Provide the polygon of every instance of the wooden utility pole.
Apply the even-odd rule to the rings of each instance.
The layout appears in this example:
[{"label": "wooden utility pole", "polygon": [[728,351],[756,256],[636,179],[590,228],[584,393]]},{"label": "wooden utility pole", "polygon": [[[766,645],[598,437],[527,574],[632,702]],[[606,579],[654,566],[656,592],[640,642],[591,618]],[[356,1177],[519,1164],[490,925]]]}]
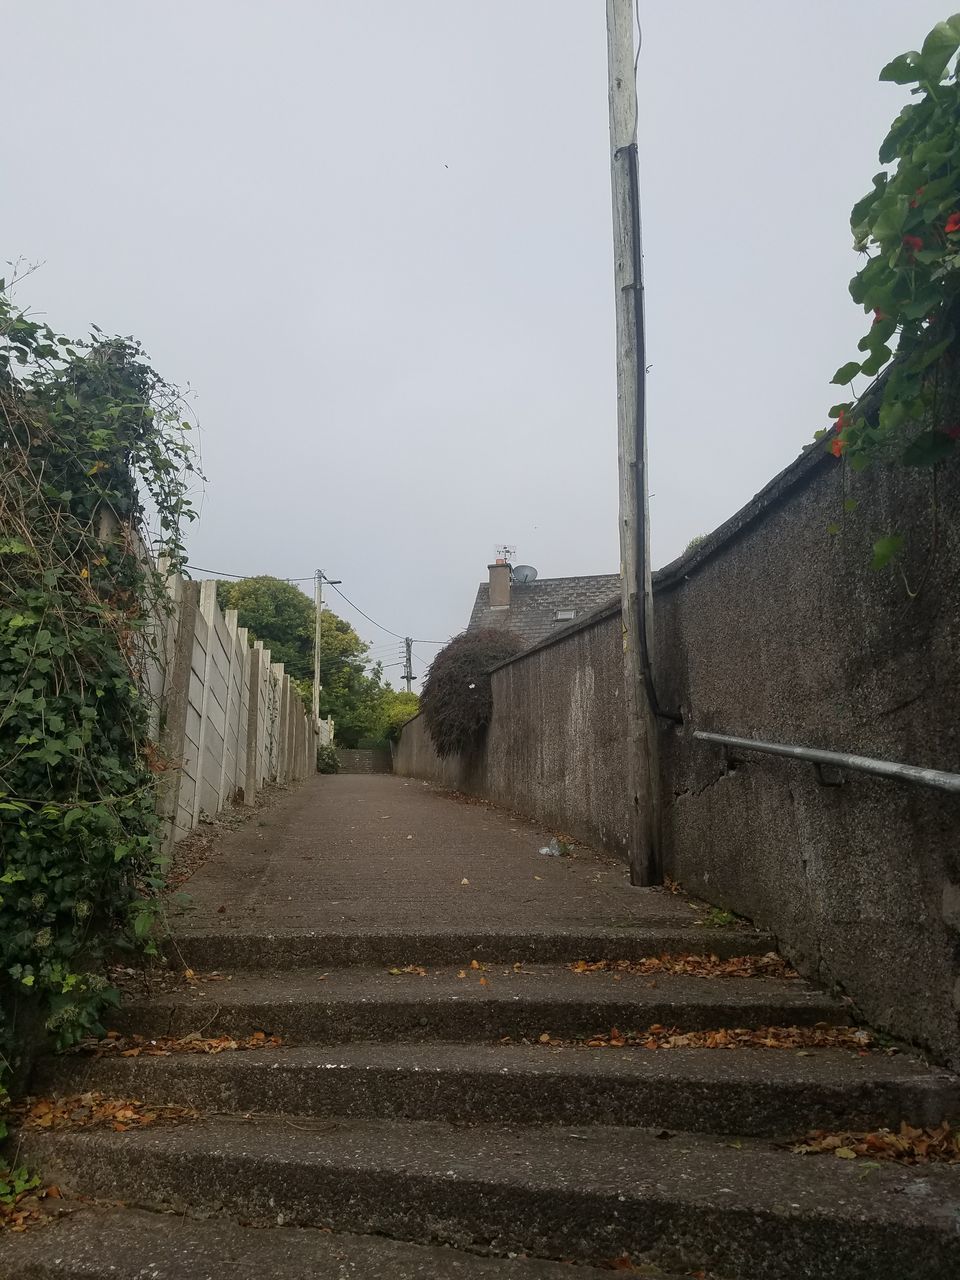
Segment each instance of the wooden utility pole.
[{"label": "wooden utility pole", "polygon": [[654,689],[652,680],[653,624],[645,419],[645,341],[637,143],[638,108],[635,81],[634,0],[607,0],[608,65],[617,345],[619,494],[622,611],[631,810],[630,882],[640,886],[662,883],[660,771]]},{"label": "wooden utility pole", "polygon": [[412,691],[413,670],[412,665],[412,638],[405,636],[405,654],[404,673],[403,678],[406,684],[406,688],[408,693]]},{"label": "wooden utility pole", "polygon": [[341,580],[326,579],[322,570],[318,569],[315,572],[315,623],[314,668],[312,711],[312,717],[314,733],[319,735],[319,702],[321,687],[320,666],[323,600],[323,585],[325,581],[331,585],[336,586],[340,584]]},{"label": "wooden utility pole", "polygon": [[319,734],[320,665],[322,598],[323,573],[318,568],[315,572],[315,619],[314,662],[312,708],[312,721],[314,734]]}]

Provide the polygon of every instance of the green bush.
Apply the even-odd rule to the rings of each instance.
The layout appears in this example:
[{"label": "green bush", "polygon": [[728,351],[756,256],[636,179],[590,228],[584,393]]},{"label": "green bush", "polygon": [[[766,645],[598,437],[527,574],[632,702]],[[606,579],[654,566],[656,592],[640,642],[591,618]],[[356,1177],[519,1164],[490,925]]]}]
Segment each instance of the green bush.
[{"label": "green bush", "polygon": [[335,774],[339,772],[340,764],[338,752],[332,744],[322,744],[317,749],[317,771],[322,774]]},{"label": "green bush", "polygon": [[156,622],[166,603],[165,582],[142,549],[148,541],[147,503],[160,533],[153,545],[174,567],[183,562],[180,521],[190,513],[186,489],[192,467],[179,396],[148,367],[137,344],[96,334],[88,343],[61,338],[11,304],[0,281],[0,717],[0,1079],[24,1048],[24,1026],[42,1027],[61,1048],[98,1029],[101,1011],[118,998],[104,978],[104,961],[120,944],[150,948],[164,881],[155,806],[155,779],[164,764],[150,740],[151,709],[143,687]]},{"label": "green bush", "polygon": [[522,651],[523,642],[511,632],[491,629],[464,632],[455,638],[436,656],[425,680],[420,705],[434,747],[440,757],[469,752],[479,745],[492,714],[490,668]]}]

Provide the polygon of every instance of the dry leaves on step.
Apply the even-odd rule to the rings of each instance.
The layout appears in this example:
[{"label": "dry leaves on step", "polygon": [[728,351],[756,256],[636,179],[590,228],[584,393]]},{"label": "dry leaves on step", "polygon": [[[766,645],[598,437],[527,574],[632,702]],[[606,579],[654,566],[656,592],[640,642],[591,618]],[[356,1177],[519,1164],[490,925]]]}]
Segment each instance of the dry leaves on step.
[{"label": "dry leaves on step", "polygon": [[830,1154],[842,1159],[890,1160],[908,1164],[915,1164],[935,1162],[960,1163],[960,1132],[944,1120],[938,1127],[925,1129],[915,1128],[903,1122],[898,1131],[883,1129],[866,1132],[831,1132],[824,1130],[814,1131],[791,1149],[798,1154]]},{"label": "dry leaves on step", "polygon": [[61,1196],[59,1188],[55,1186],[42,1187],[38,1176],[30,1174],[24,1166],[14,1169],[0,1165],[0,1234],[5,1230],[16,1233],[23,1232],[29,1227],[39,1225],[49,1220],[43,1208],[43,1202],[48,1199],[59,1200]]},{"label": "dry leaves on step", "polygon": [[258,1031],[247,1037],[238,1039],[223,1035],[210,1037],[203,1036],[198,1032],[193,1032],[181,1037],[163,1037],[149,1038],[134,1034],[125,1036],[115,1031],[109,1031],[103,1039],[88,1038],[78,1043],[69,1052],[92,1054],[99,1057],[108,1056],[134,1057],[169,1056],[179,1053],[217,1054],[225,1051],[248,1050],[280,1046],[282,1042],[281,1038]]},{"label": "dry leaves on step", "polygon": [[792,980],[799,976],[776,952],[770,952],[762,956],[747,955],[721,959],[715,955],[695,954],[670,955],[664,954],[658,957],[647,957],[637,960],[600,960],[590,962],[580,959],[568,966],[573,972],[582,974],[599,972],[624,973],[647,975],[664,973],[706,977],[772,977]]},{"label": "dry leaves on step", "polygon": [[386,971],[391,975],[398,976],[404,974],[411,974],[423,977],[427,976],[427,970],[423,967],[411,964],[401,967],[391,967]]},{"label": "dry leaves on step", "polygon": [[[601,1048],[637,1047],[651,1050],[681,1048],[735,1049],[742,1048],[796,1049],[829,1048],[853,1049],[863,1053],[868,1051],[872,1043],[871,1033],[860,1028],[836,1027],[820,1024],[813,1027],[775,1027],[704,1030],[682,1032],[678,1029],[655,1024],[644,1030],[622,1031],[614,1026],[609,1031],[582,1038],[555,1037],[547,1030],[537,1038],[537,1043],[555,1047],[567,1046]],[[504,1037],[500,1044],[515,1043],[511,1037]]]},{"label": "dry leaves on step", "polygon": [[198,1119],[200,1114],[192,1108],[178,1105],[152,1105],[136,1099],[110,1098],[99,1092],[89,1092],[81,1094],[57,1098],[29,1098],[11,1108],[11,1113],[18,1118],[24,1129],[56,1130],[66,1128],[108,1127],[121,1133],[135,1127],[144,1127],[156,1124],[175,1124]]}]

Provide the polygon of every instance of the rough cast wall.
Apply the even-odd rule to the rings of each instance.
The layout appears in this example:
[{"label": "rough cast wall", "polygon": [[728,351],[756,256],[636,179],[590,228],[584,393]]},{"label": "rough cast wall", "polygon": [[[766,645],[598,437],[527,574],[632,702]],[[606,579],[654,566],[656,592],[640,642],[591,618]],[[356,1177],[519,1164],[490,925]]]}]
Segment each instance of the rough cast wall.
[{"label": "rough cast wall", "polygon": [[[681,709],[687,726],[843,751],[959,772],[960,762],[960,471],[955,465],[938,477],[938,548],[931,564],[933,520],[930,474],[883,470],[856,475],[819,452],[803,457],[692,555],[659,573],[656,598],[660,701]],[[800,969],[839,984],[874,1024],[930,1046],[942,1059],[960,1063],[960,796],[850,773],[843,787],[821,786],[811,765],[752,755],[725,774],[719,749],[696,743],[685,728],[664,733],[665,840],[668,868],[687,888],[768,926]],[[877,536],[895,529],[907,535],[906,580],[919,597],[911,600],[900,572],[870,570],[870,545]],[[856,512],[844,512],[845,497],[858,499]]]},{"label": "rough cast wall", "polygon": [[[811,766],[752,754],[725,774],[719,750],[691,740],[692,727],[861,754],[960,772],[960,471],[955,464],[938,476],[937,551],[932,560],[931,474],[881,470],[855,475],[817,449],[806,454],[696,550],[656,575],[657,669],[662,703],[683,711],[685,727],[663,729],[666,866],[688,889],[767,926],[799,968],[845,990],[870,1021],[960,1067],[960,797],[849,772],[843,786],[822,786]],[[404,729],[395,770],[483,795],[613,850],[623,849],[627,828],[619,619],[609,615],[513,661],[494,674],[495,717],[479,759],[437,761],[420,718]],[[899,571],[872,572],[869,548],[876,537],[895,528],[908,537],[903,567],[912,598]],[[843,510],[847,496],[859,501],[855,512]]]},{"label": "rough cast wall", "polygon": [[558,636],[494,671],[493,678],[494,715],[482,750],[474,758],[454,757],[438,760],[421,716],[406,725],[395,753],[394,772],[433,780],[452,788],[484,796],[574,837],[624,855],[629,830],[624,750],[623,670],[619,611],[562,631]]}]

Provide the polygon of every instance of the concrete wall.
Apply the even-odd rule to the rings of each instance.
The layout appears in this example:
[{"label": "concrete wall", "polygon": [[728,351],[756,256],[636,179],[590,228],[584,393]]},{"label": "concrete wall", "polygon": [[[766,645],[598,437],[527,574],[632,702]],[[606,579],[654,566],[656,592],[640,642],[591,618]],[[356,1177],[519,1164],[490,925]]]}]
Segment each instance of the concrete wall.
[{"label": "concrete wall", "polygon": [[[855,753],[956,772],[960,770],[960,600],[960,468],[954,465],[938,477],[936,532],[930,473],[885,469],[856,475],[817,450],[803,457],[690,556],[659,573],[656,596],[660,696],[665,705],[682,710],[686,727],[664,733],[666,865],[688,889],[772,928],[785,951],[804,971],[840,985],[874,1024],[926,1044],[941,1058],[960,1065],[960,797],[849,772],[842,787],[821,786],[812,766],[748,753],[727,773],[719,750],[693,742],[690,727]],[[902,570],[874,572],[869,565],[872,540],[895,528],[907,538]],[[848,496],[859,502],[854,512],[843,510]]]},{"label": "concrete wall", "polygon": [[619,606],[556,632],[555,636],[496,669],[492,676],[494,714],[482,750],[472,757],[437,758],[421,715],[404,727],[395,755],[394,769],[397,773],[435,780],[454,789],[482,795],[573,837],[625,856],[629,827],[624,739],[623,668]]},{"label": "concrete wall", "polygon": [[169,615],[160,619],[147,681],[154,703],[160,744],[164,757],[175,764],[162,775],[157,807],[169,825],[169,839],[176,841],[197,827],[202,814],[215,814],[237,799],[251,805],[265,782],[287,782],[305,777],[314,768],[314,735],[300,697],[281,665],[271,662],[270,653],[259,642],[250,648],[246,628],[238,628],[235,610],[221,611],[216,601],[216,581],[195,583],[172,574],[168,580],[171,605]]},{"label": "concrete wall", "polygon": [[[935,516],[930,473],[885,468],[857,475],[818,448],[807,451],[752,502],[693,551],[656,575],[657,678],[662,705],[683,713],[683,727],[665,726],[662,735],[666,869],[691,891],[771,928],[785,953],[805,972],[846,990],[868,1020],[960,1067],[960,797],[848,772],[842,786],[823,786],[810,765],[744,753],[729,771],[719,750],[692,740],[693,728],[831,749],[960,772],[960,467],[940,469]],[[484,747],[474,759],[437,761],[420,717],[403,729],[395,770],[483,795],[613,851],[625,850],[627,826],[620,618],[609,610],[500,668],[493,675],[494,715]],[[893,529],[907,538],[902,570],[871,571],[870,544]]]}]

